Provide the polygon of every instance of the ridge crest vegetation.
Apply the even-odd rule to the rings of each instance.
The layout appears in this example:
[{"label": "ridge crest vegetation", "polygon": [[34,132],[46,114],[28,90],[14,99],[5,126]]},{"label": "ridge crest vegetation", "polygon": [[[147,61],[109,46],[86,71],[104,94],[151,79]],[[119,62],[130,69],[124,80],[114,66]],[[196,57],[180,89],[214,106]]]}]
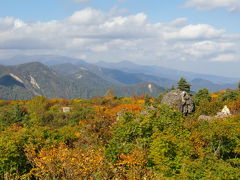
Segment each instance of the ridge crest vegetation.
[{"label": "ridge crest vegetation", "polygon": [[[227,90],[214,93],[209,93],[207,89],[203,89],[192,96],[196,106],[195,112],[185,116],[175,108],[161,103],[162,94],[157,98],[146,95],[127,97],[117,97],[114,91],[110,90],[102,97],[97,97],[89,99],[48,99],[40,95],[30,100],[0,101],[0,179],[140,179],[240,179],[240,90]],[[224,105],[228,105],[232,115],[221,119],[203,120],[197,119],[201,115],[213,115],[220,111]],[[63,107],[68,107],[69,111],[63,112]]]}]

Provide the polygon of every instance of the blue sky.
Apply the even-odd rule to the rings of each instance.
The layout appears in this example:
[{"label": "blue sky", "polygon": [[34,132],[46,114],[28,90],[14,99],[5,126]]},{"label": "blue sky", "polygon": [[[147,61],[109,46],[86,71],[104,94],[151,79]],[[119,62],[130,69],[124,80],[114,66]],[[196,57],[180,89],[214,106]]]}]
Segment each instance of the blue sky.
[{"label": "blue sky", "polygon": [[84,3],[77,3],[72,0],[41,0],[37,1],[31,0],[0,0],[0,17],[9,16],[18,18],[29,21],[47,21],[55,19],[59,20],[71,15],[75,11],[88,7],[91,7],[96,9],[100,9],[104,11],[109,11],[110,9],[117,8],[125,10],[130,14],[142,12],[146,13],[151,21],[154,23],[160,21],[167,22],[176,19],[180,17],[184,17],[188,18],[189,22],[198,24],[199,23],[210,24],[216,27],[225,29],[229,32],[240,32],[240,14],[236,12],[234,13],[230,13],[224,8],[215,9],[210,11],[198,11],[194,9],[190,8],[182,8],[186,1],[186,0],[128,0],[92,0],[88,2]]},{"label": "blue sky", "polygon": [[239,0],[223,0],[219,1],[213,0],[133,0],[41,0],[37,1],[31,0],[0,0],[0,59],[7,57],[18,55],[51,54],[65,55],[84,59],[90,62],[94,62],[102,60],[114,62],[116,61],[127,60],[142,64],[161,65],[184,70],[229,76],[240,77],[240,73],[237,67],[240,67],[240,4]]}]

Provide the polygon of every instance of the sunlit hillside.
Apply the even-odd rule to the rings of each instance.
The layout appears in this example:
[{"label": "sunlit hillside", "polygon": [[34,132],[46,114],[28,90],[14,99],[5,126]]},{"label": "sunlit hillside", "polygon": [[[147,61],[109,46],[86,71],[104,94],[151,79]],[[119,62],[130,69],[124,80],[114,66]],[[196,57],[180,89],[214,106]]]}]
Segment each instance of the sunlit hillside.
[{"label": "sunlit hillside", "polygon": [[[0,179],[7,179],[140,179],[240,179],[240,91],[223,91],[211,94],[204,90],[200,90],[193,98],[197,108],[193,114],[183,116],[181,112],[167,105],[160,103],[161,99],[167,92],[160,94],[158,98],[152,98],[146,95],[131,97],[116,97],[112,91],[102,97],[87,100],[81,99],[68,100],[64,99],[47,99],[43,97],[36,97],[27,101],[0,101],[0,108]],[[225,104],[229,107],[232,114],[224,118],[215,118],[207,120],[198,119],[199,115],[213,116],[222,109]]]}]

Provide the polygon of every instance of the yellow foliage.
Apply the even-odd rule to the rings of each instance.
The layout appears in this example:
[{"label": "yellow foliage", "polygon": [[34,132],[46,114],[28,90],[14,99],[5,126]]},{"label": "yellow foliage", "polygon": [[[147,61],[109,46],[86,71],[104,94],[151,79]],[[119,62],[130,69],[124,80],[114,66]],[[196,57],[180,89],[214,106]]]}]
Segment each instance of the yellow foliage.
[{"label": "yellow foliage", "polygon": [[52,104],[56,104],[58,102],[62,100],[59,99],[49,99],[48,101]]},{"label": "yellow foliage", "polygon": [[74,99],[73,102],[75,103],[79,103],[83,101],[82,99]]},{"label": "yellow foliage", "polygon": [[128,102],[128,103],[132,101],[132,98],[128,97],[123,97],[121,100],[124,102]]},{"label": "yellow foliage", "polygon": [[213,93],[214,94],[210,94],[210,97],[213,99],[218,98],[218,95]]},{"label": "yellow foliage", "polygon": [[222,90],[218,92],[220,94],[224,94],[228,91],[226,90]]},{"label": "yellow foliage", "polygon": [[134,149],[131,153],[126,155],[127,154],[121,154],[120,157],[121,161],[120,161],[115,165],[120,166],[125,166],[129,167],[138,166],[142,166],[146,165],[147,161],[145,157],[145,153],[142,151],[138,149]]},{"label": "yellow foliage", "polygon": [[141,105],[145,105],[144,104],[145,101],[142,99],[138,100],[137,99],[137,104]]},{"label": "yellow foliage", "polygon": [[223,90],[213,93],[210,94],[211,98],[215,98],[215,99],[223,95],[228,91],[226,90]]},{"label": "yellow foliage", "polygon": [[114,117],[116,116],[118,112],[123,111],[129,111],[135,113],[141,112],[142,110],[142,109],[139,105],[133,104],[121,104],[115,107],[106,109],[104,113],[105,113],[106,116],[110,116],[110,117],[114,116]]},{"label": "yellow foliage", "polygon": [[155,99],[154,98],[150,98],[150,102],[153,103],[154,103]]},{"label": "yellow foliage", "polygon": [[190,139],[193,145],[195,151],[198,156],[203,157],[205,155],[204,150],[204,146],[206,146],[206,142],[204,141],[201,133],[196,131],[195,131],[193,132],[192,133],[192,137],[191,135]]},{"label": "yellow foliage", "polygon": [[81,136],[80,132],[76,132],[75,135],[75,136],[79,138]]},{"label": "yellow foliage", "polygon": [[58,147],[53,147],[49,149],[44,149],[37,153],[34,148],[30,148],[26,149],[26,154],[28,158],[34,166],[30,173],[38,178],[43,179],[81,179],[92,174],[97,171],[103,160],[101,151],[93,149],[89,149],[69,148],[66,144],[60,143]]}]

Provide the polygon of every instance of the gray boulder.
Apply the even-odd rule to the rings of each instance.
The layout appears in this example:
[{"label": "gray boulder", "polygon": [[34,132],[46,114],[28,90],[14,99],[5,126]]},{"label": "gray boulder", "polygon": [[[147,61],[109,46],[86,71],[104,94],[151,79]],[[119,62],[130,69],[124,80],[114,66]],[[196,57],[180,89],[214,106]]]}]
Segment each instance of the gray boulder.
[{"label": "gray boulder", "polygon": [[215,117],[203,115],[200,115],[198,118],[198,120],[204,120],[209,121],[215,119]]},{"label": "gray boulder", "polygon": [[195,109],[195,105],[191,97],[187,92],[179,90],[173,90],[163,96],[163,98],[161,102],[162,104],[166,104],[171,106],[179,110],[180,111],[185,115],[192,113]]},{"label": "gray boulder", "polygon": [[218,113],[214,116],[212,116],[200,115],[198,118],[198,120],[208,120],[221,119],[231,116],[231,113],[227,106],[225,105],[221,112],[216,112]]},{"label": "gray boulder", "polygon": [[215,118],[219,118],[220,119],[230,116],[231,115],[228,115],[223,112],[218,112],[215,116]]}]

